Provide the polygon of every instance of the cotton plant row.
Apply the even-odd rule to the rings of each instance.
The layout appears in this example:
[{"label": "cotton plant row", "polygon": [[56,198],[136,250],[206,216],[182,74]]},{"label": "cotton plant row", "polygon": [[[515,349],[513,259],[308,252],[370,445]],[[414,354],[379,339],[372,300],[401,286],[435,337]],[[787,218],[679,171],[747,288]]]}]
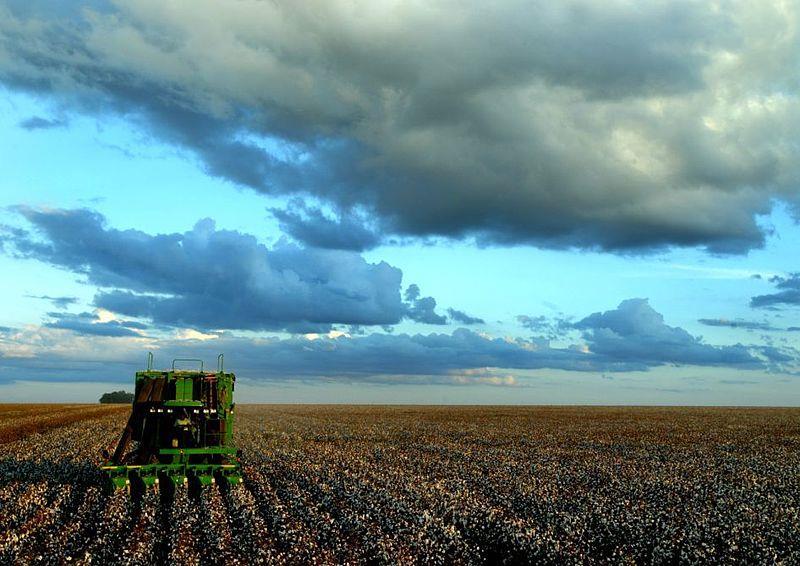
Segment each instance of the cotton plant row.
[{"label": "cotton plant row", "polygon": [[124,414],[101,414],[0,445],[0,563],[153,564],[266,564],[417,563],[431,564],[532,563],[570,564],[699,563],[798,563],[800,551],[800,412],[788,410],[553,408],[425,408],[242,406],[237,412],[237,444],[243,451],[244,483],[146,492],[107,491],[97,467],[100,452],[115,440],[124,423]]}]

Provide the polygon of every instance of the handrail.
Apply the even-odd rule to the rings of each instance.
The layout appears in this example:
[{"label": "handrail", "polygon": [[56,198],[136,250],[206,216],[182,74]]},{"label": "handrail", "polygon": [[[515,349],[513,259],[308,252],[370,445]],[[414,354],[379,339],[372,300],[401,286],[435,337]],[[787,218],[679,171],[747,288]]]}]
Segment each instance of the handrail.
[{"label": "handrail", "polygon": [[202,372],[203,371],[204,363],[202,359],[196,358],[175,358],[172,362],[172,371],[175,371],[175,363],[178,362],[188,362],[186,361],[200,362],[200,372]]},{"label": "handrail", "polygon": [[217,358],[218,364],[218,373],[223,373],[224,371],[224,354],[220,353]]}]

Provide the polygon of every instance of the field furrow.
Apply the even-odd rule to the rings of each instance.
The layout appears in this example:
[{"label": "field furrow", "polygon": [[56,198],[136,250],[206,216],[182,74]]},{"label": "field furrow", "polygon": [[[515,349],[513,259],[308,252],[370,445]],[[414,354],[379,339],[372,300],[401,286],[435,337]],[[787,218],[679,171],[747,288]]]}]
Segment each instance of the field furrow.
[{"label": "field furrow", "polygon": [[[384,563],[467,564],[800,563],[800,410],[788,409],[517,408],[266,406],[240,406],[234,438],[243,452],[244,483],[169,487],[144,492],[106,491],[98,466],[101,450],[114,443],[126,419],[125,411],[107,412],[76,406],[31,406],[47,422],[59,422],[0,445],[0,563],[62,563],[91,564],[307,564],[375,564]],[[34,426],[36,415],[0,406],[0,426]]]}]

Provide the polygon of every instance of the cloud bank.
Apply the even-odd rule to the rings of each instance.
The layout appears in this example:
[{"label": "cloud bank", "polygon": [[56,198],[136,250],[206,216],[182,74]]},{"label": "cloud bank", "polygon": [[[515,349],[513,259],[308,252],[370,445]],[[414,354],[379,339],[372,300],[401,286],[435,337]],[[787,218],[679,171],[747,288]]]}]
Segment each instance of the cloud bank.
[{"label": "cloud bank", "polygon": [[[124,366],[133,352],[151,348],[173,357],[190,355],[208,358],[220,350],[237,360],[237,365],[254,379],[347,379],[382,382],[519,384],[515,377],[494,375],[493,370],[525,371],[545,369],[595,373],[641,371],[665,365],[713,367],[787,372],[797,365],[797,351],[786,346],[711,345],[680,327],[669,326],[645,298],[627,299],[614,309],[594,313],[575,322],[565,317],[517,316],[518,322],[533,334],[528,339],[496,337],[462,328],[448,334],[366,333],[364,327],[388,327],[406,319],[430,325],[447,325],[447,317],[437,312],[437,301],[412,284],[402,290],[402,271],[384,262],[370,263],[355,251],[303,247],[282,241],[269,248],[250,234],[218,229],[211,219],[203,219],[187,232],[151,235],[137,230],[120,230],[108,227],[102,214],[86,209],[65,210],[16,207],[30,228],[6,227],[1,235],[7,253],[40,261],[83,275],[87,283],[96,286],[95,313],[50,312],[43,326],[0,329],[0,356],[4,373],[13,376],[24,370],[31,378],[59,368],[86,369],[87,358]],[[296,335],[289,338],[247,336],[219,330],[282,330]],[[481,319],[450,307],[449,318],[459,324],[484,324]],[[764,328],[744,322],[729,324],[711,319],[700,319],[705,324]],[[72,303],[61,297],[40,296],[65,308]],[[334,324],[354,328],[355,336],[332,330]],[[776,285],[791,286],[791,279],[779,279]],[[148,325],[125,317],[149,320]],[[553,347],[552,340],[570,345]]]},{"label": "cloud bank", "polygon": [[[189,232],[152,235],[136,230],[119,230],[107,227],[103,216],[93,210],[47,210],[19,207],[18,211],[35,228],[35,234],[18,228],[6,232],[5,241],[20,256],[45,262],[84,275],[87,282],[101,288],[94,300],[96,306],[125,316],[145,318],[162,325],[215,329],[282,330],[292,332],[327,332],[333,324],[371,326],[396,324],[405,318],[428,324],[446,324],[446,318],[435,312],[436,302],[433,297],[422,297],[418,286],[412,284],[405,291],[405,301],[401,299],[402,271],[384,262],[368,263],[360,254],[350,251],[301,247],[282,241],[270,248],[258,242],[254,236],[234,231],[218,230],[211,219],[200,220]],[[66,319],[57,317],[61,325],[67,324]]]},{"label": "cloud bank", "polygon": [[[509,2],[488,11],[482,3],[315,3],[242,1],[231,4],[200,0],[186,10],[152,0],[93,2],[89,7],[51,2],[10,4],[0,9],[0,82],[8,88],[50,97],[60,108],[98,116],[121,115],[142,130],[195,156],[210,174],[270,195],[310,196],[337,212],[331,220],[317,219],[315,210],[278,215],[288,231],[303,241],[354,250],[372,246],[387,235],[473,237],[484,243],[638,251],[668,246],[701,246],[717,253],[739,253],[763,245],[765,234],[756,219],[780,200],[798,214],[800,104],[797,5],[775,1],[725,3],[667,2],[640,3],[575,0],[557,4]],[[345,238],[347,229],[363,216],[371,227]]]},{"label": "cloud bank", "polygon": [[654,310],[646,299],[635,298],[623,301],[616,309],[592,314],[574,325],[576,329],[581,329],[591,351],[608,359],[625,360],[648,365],[673,364],[754,367],[760,367],[763,363],[752,355],[748,348],[740,344],[732,346],[710,346],[681,328],[666,325],[662,315]]},{"label": "cloud bank", "polygon": [[[495,337],[461,328],[450,334],[396,334],[374,333],[356,337],[338,332],[288,337],[247,337],[226,332],[202,335],[196,332],[180,332],[159,338],[132,332],[133,325],[123,321],[101,326],[93,315],[68,316],[61,313],[52,325],[0,330],[0,380],[12,380],[24,373],[27,378],[57,379],[85,379],[103,371],[108,379],[108,367],[116,367],[125,380],[144,350],[155,349],[160,359],[190,356],[211,360],[222,350],[243,377],[255,380],[350,380],[356,382],[399,383],[429,383],[519,385],[514,373],[540,369],[591,373],[643,371],[666,365],[701,366],[749,370],[785,371],[798,363],[798,352],[790,348],[751,346],[713,346],[679,328],[668,326],[644,299],[629,299],[612,310],[592,314],[575,324],[584,334],[584,342],[565,347],[554,347],[546,338],[519,338]],[[111,334],[115,329],[132,335]]]}]

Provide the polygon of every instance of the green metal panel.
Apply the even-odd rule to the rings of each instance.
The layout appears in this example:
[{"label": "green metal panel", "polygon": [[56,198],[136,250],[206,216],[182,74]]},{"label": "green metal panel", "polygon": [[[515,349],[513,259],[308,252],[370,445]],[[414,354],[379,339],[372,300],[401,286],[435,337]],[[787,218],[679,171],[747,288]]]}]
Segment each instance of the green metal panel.
[{"label": "green metal panel", "polygon": [[207,448],[164,448],[159,450],[159,454],[172,455],[184,454],[188,455],[209,454],[235,454],[238,450],[234,447],[211,447]]},{"label": "green metal panel", "polygon": [[192,392],[193,381],[191,378],[183,377],[177,377],[176,380],[176,400],[181,401],[189,401],[193,400],[193,390]]},{"label": "green metal panel", "polygon": [[185,400],[168,400],[163,403],[164,406],[171,407],[202,407],[203,405],[202,401]]}]

